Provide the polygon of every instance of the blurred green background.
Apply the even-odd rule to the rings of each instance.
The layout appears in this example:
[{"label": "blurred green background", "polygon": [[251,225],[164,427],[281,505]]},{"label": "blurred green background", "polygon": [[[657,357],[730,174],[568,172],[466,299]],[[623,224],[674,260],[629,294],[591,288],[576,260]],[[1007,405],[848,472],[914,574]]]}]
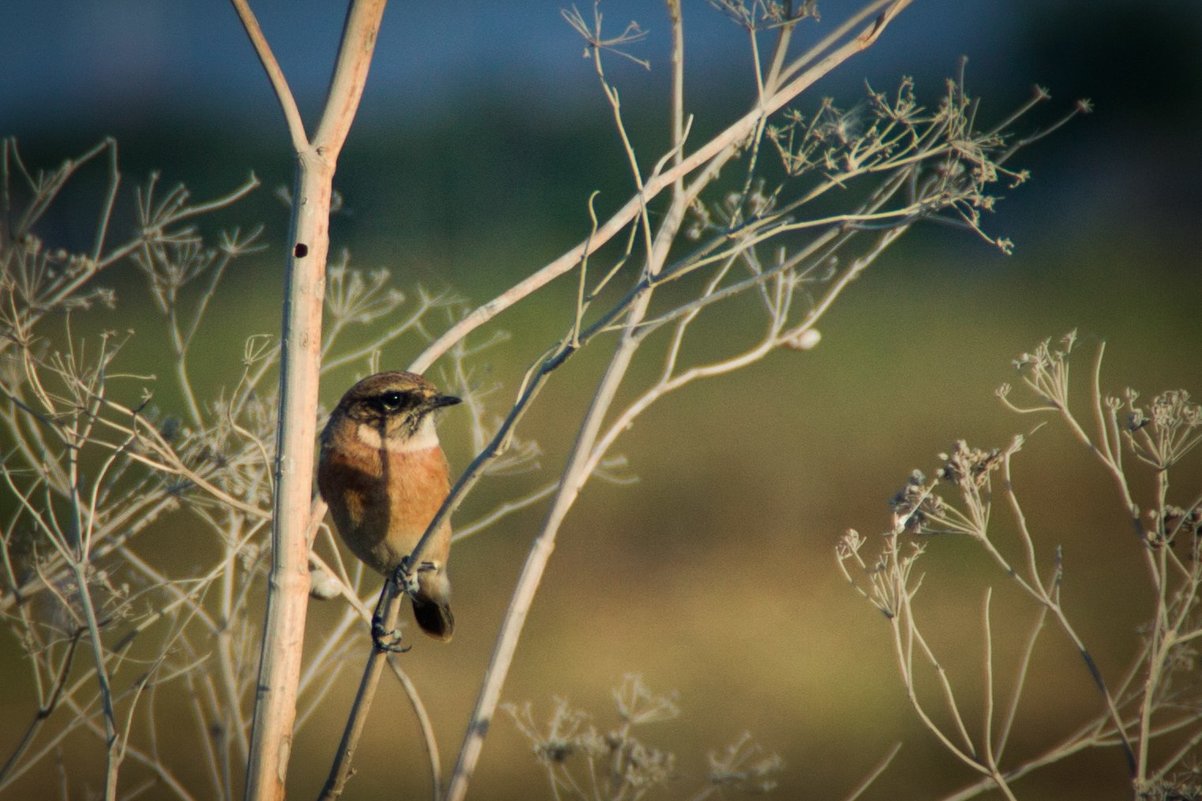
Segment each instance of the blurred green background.
[{"label": "blurred green background", "polygon": [[[1079,370],[1102,339],[1108,342],[1103,388],[1200,392],[1202,271],[1199,259],[1202,164],[1202,8],[1187,0],[1165,3],[916,0],[875,47],[802,98],[806,109],[828,94],[847,106],[911,73],[925,102],[934,103],[962,53],[984,117],[998,119],[1043,84],[1059,110],[1089,96],[1097,109],[1019,156],[1034,178],[1007,196],[986,227],[1017,242],[1009,258],[955,229],[918,228],[855,284],[821,324],[822,344],[810,353],[780,352],[742,373],[698,385],[651,409],[617,445],[640,481],[631,487],[592,482],[572,512],[536,601],[503,697],[549,714],[553,694],[593,711],[602,728],[613,720],[608,692],[626,672],[640,672],[653,690],[679,692],[682,717],[643,732],[651,743],[677,752],[680,778],[657,797],[689,797],[704,778],[706,753],[747,732],[786,760],[778,798],[840,798],[899,740],[902,753],[868,798],[930,797],[973,780],[915,721],[894,668],[883,619],[848,588],[834,566],[833,545],[848,526],[871,536],[889,525],[887,500],[916,466],[930,473],[954,438],[994,447],[1034,425],[1001,409],[991,391],[1013,377],[1010,360],[1039,341],[1077,327],[1083,340]],[[631,183],[590,65],[554,2],[391,4],[361,112],[340,162],[336,184],[348,207],[333,223],[332,252],[349,247],[354,266],[390,269],[401,287],[449,288],[476,304],[550,260],[587,233],[586,198],[599,188],[602,211],[628,198]],[[126,180],[136,184],[153,169],[207,199],[255,171],[265,187],[206,226],[265,223],[268,249],[228,278],[198,347],[197,375],[215,388],[236,379],[243,338],[277,331],[286,210],[270,193],[291,179],[288,143],[278,110],[232,10],[224,2],[60,2],[10,7],[0,34],[0,133],[18,136],[27,163],[50,166],[110,134],[118,138]],[[1069,612],[1108,677],[1125,668],[1150,599],[1136,545],[1101,469],[1055,424],[1034,435],[1017,463],[1018,481],[1045,556],[1063,544]],[[448,647],[422,642],[404,659],[433,714],[447,760],[455,751],[505,604],[542,511],[535,508],[458,547],[452,565],[459,630]],[[986,586],[993,586],[999,660],[1013,659],[1033,611],[969,545],[942,539],[931,546],[922,601],[933,637],[972,720],[979,720],[980,607]],[[753,88],[745,37],[707,4],[687,1],[688,95],[699,139],[741,114]],[[1097,710],[1097,697],[1067,640],[1047,632],[1021,710],[1012,758],[1039,752]],[[319,107],[342,14],[334,3],[253,3],[307,113]],[[634,136],[652,153],[664,142],[667,22],[658,2],[606,2],[601,8],[615,30],[634,18],[651,34],[635,53],[652,61],[651,72],[610,60]],[[483,484],[459,514],[467,520],[490,509],[514,487],[553,479],[597,377],[600,351],[557,375],[526,430],[545,450],[540,474]],[[426,780],[409,708],[391,687],[374,709],[349,797],[397,797],[396,785],[422,792]],[[573,286],[563,285],[508,312],[497,321],[513,338],[485,355],[488,378],[510,396],[529,363],[564,330]],[[488,741],[471,796],[486,799],[546,797],[545,782],[522,736],[500,715]],[[1017,785],[1027,798],[1130,798],[1123,760],[1114,750],[1079,757]],[[311,795],[323,779],[355,684],[353,668],[298,738],[289,782],[296,797]],[[121,361],[130,371],[161,371],[161,325],[133,272],[108,279],[120,292],[119,312],[96,311],[89,325],[137,329]],[[18,648],[6,642],[0,660],[0,750],[6,754],[30,715]],[[472,457],[452,411],[441,427],[454,466]],[[53,233],[68,245],[91,234],[92,212],[77,226],[66,206]],[[318,639],[336,611],[315,605],[308,636]],[[385,366],[403,366],[415,353],[412,341],[384,354]],[[1195,497],[1202,482],[1196,453],[1180,497]],[[39,797],[46,773],[20,785],[9,797]],[[322,401],[332,404],[345,386],[326,382]]]}]

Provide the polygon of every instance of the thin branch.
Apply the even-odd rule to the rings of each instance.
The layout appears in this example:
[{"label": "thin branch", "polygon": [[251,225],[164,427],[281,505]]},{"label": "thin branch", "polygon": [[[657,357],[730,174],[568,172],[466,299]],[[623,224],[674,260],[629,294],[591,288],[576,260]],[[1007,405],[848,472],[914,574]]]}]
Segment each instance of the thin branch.
[{"label": "thin branch", "polygon": [[[788,83],[695,152],[663,172],[648,179],[641,193],[632,198],[588,238],[561,256],[470,313],[446,331],[411,362],[409,369],[419,373],[424,372],[455,343],[508,308],[574,267],[585,257],[598,250],[640,214],[647,203],[665,189],[674,185],[679,177],[687,175],[723,156],[730,158],[735,147],[749,136],[762,119],[777,111],[842,63],[875,43],[895,16],[909,4],[911,0],[891,0],[889,10],[874,23]],[[885,5],[879,1],[874,7]]]},{"label": "thin branch", "polygon": [[[324,787],[319,797],[320,801],[332,801],[340,797],[352,772],[352,762],[388,653],[373,643],[372,648],[338,748]],[[382,618],[384,631],[395,631],[403,595],[394,581],[386,581],[380,604],[384,611]]]},{"label": "thin branch", "polygon": [[294,150],[299,153],[308,148],[308,138],[300,112],[283,72],[249,4],[249,0],[231,0],[241,22],[270,81],[286,121]]}]

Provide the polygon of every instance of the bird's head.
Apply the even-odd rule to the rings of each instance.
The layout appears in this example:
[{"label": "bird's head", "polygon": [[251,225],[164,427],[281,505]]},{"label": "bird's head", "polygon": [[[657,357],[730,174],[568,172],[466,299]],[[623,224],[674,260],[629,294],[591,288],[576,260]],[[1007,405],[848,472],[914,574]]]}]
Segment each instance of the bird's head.
[{"label": "bird's head", "polygon": [[372,434],[383,444],[397,445],[427,434],[433,436],[431,413],[437,409],[460,403],[460,398],[440,393],[434,385],[420,375],[402,371],[380,372],[359,381],[343,395],[331,418],[344,420],[354,424],[364,438],[370,438]]}]

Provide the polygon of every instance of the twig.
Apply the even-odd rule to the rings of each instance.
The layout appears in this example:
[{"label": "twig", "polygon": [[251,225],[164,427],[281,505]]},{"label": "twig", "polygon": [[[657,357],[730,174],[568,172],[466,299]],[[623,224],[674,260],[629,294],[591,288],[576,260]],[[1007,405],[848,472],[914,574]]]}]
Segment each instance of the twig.
[{"label": "twig", "polygon": [[844,801],[855,801],[879,778],[892,762],[902,747],[902,743],[894,743],[892,748],[871,772],[845,798]]},{"label": "twig", "polygon": [[[888,10],[878,20],[783,86],[722,132],[690,155],[647,181],[642,190],[596,230],[595,234],[509,289],[476,309],[446,331],[411,362],[409,369],[420,373],[425,371],[455,343],[508,308],[574,267],[585,257],[596,251],[639,215],[646,204],[665,189],[675,185],[678,179],[720,158],[723,163],[733,155],[733,148],[746,139],[763,118],[779,110],[819,79],[850,58],[875,43],[895,16],[910,4],[910,0],[891,0]],[[878,1],[874,7],[886,5]]]},{"label": "twig", "polygon": [[[373,644],[350,712],[344,732],[325,784],[319,797],[320,801],[332,801],[341,795],[352,773],[352,761],[386,660],[387,652]],[[403,595],[394,581],[386,581],[380,604],[383,609],[382,624],[385,631],[393,631],[396,627]]]},{"label": "twig", "polygon": [[320,123],[312,142],[306,139],[295,103],[245,0],[234,0],[235,6],[281,103],[298,160],[293,198],[280,359],[279,422],[277,436],[271,570],[246,788],[247,801],[282,800],[295,716],[309,584],[308,539],[317,408],[323,291],[329,242],[329,220],[335,165],[361,98],[385,5],[384,0],[354,0],[348,9],[333,76]]}]

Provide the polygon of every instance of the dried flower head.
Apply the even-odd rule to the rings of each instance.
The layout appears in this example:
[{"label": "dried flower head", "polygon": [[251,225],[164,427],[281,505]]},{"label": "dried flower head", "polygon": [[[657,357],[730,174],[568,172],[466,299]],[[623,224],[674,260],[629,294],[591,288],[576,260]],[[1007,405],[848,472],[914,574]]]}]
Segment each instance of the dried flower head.
[{"label": "dried flower head", "polygon": [[912,533],[923,532],[927,527],[930,517],[941,517],[944,506],[943,500],[933,493],[933,484],[929,483],[922,471],[915,469],[909,476],[905,485],[890,500],[889,504],[893,514],[895,528]]},{"label": "dried flower head", "polygon": [[1129,389],[1126,394],[1127,408],[1125,434],[1130,448],[1139,459],[1159,470],[1165,470],[1177,463],[1202,440],[1202,407],[1192,401],[1187,391],[1180,389],[1166,391],[1154,397],[1146,408],[1137,404],[1139,394]]},{"label": "dried flower head", "polygon": [[776,778],[784,767],[784,760],[775,752],[768,752],[752,740],[750,733],[744,732],[740,737],[720,751],[714,751],[709,753],[709,781],[716,786],[741,790],[747,792],[769,792],[777,786]]},{"label": "dried flower head", "polygon": [[952,483],[965,489],[970,485],[976,488],[984,487],[989,482],[989,474],[1001,466],[1004,457],[1002,451],[996,448],[987,451],[976,448],[970,448],[964,440],[958,440],[954,443],[951,453],[940,453],[939,458],[945,462],[935,475],[939,480]]}]

